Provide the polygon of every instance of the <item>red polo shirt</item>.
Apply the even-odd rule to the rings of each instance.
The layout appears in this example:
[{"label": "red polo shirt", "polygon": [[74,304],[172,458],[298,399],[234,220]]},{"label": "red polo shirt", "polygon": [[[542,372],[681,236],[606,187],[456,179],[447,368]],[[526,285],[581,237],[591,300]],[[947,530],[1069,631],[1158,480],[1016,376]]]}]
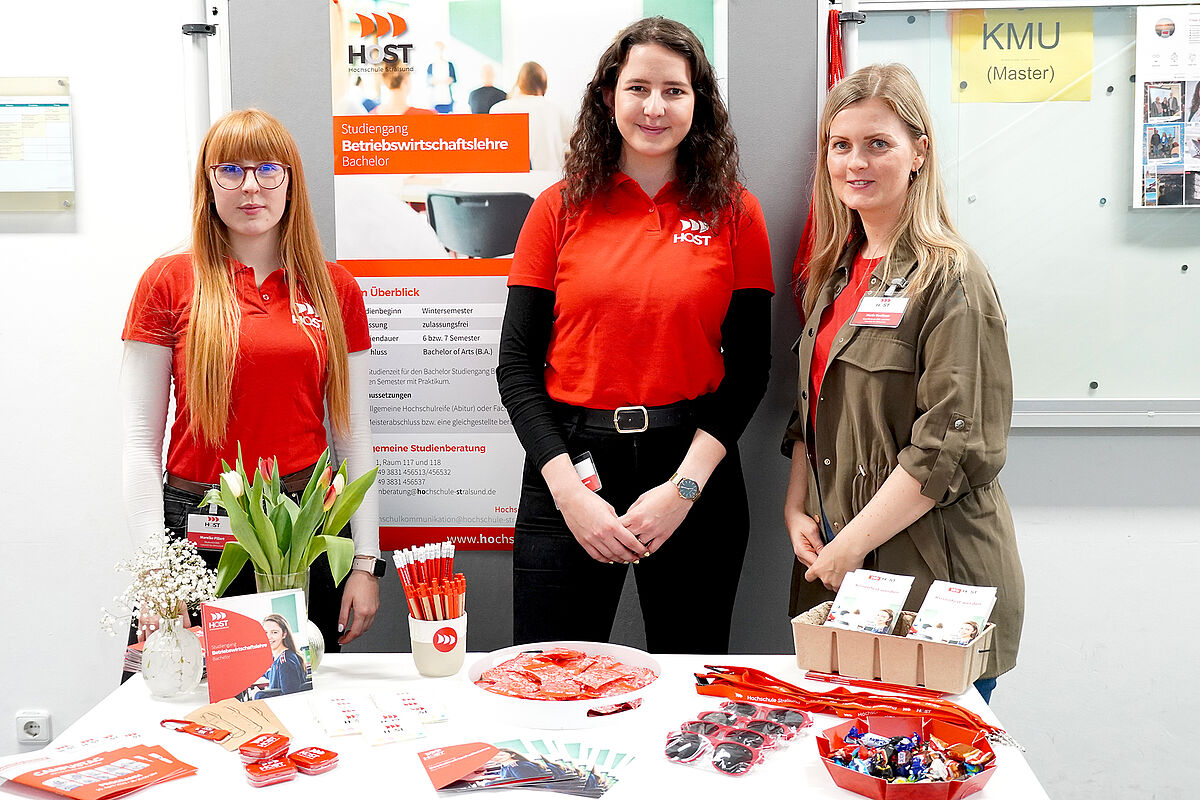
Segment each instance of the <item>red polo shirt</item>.
[{"label": "red polo shirt", "polygon": [[672,180],[650,199],[635,180],[618,172],[609,188],[592,199],[577,216],[567,217],[561,197],[561,183],[541,193],[530,210],[516,248],[508,284],[548,289],[555,293],[554,319],[545,372],[547,391],[552,399],[578,406],[607,409],[636,404],[655,406],[691,399],[715,390],[724,376],[720,331],[734,290],[749,288],[773,289],[768,237],[761,209],[755,197],[742,189],[743,212],[735,221],[731,209],[723,212],[716,230],[707,228],[684,206],[682,188]]},{"label": "red polo shirt", "polygon": [[[300,286],[298,319],[293,316],[283,269],[277,270],[257,287],[252,268],[233,261],[235,291],[241,312],[239,343],[232,384],[229,419],[225,439],[218,448],[205,445],[188,430],[191,421],[186,398],[184,349],[193,293],[193,270],[189,253],[157,259],[142,276],[128,311],[122,338],[169,347],[173,350],[172,369],[175,405],[166,465],[168,472],[190,480],[208,483],[216,482],[222,459],[233,465],[240,440],[248,470],[261,457],[277,455],[281,475],[312,465],[326,448],[325,409],[325,341],[322,325],[304,288]],[[353,277],[338,264],[327,263],[341,310],[350,353],[367,349],[371,346],[362,292]],[[316,349],[301,326],[305,326],[315,335]]]}]

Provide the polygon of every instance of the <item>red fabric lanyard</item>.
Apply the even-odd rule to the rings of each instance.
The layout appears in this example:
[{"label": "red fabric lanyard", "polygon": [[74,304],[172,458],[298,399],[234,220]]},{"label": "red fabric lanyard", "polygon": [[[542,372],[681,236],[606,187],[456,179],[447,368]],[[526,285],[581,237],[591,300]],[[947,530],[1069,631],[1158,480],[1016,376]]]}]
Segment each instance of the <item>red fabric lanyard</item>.
[{"label": "red fabric lanyard", "polygon": [[839,686],[827,692],[810,691],[788,683],[760,670],[745,667],[704,665],[712,672],[695,674],[698,694],[722,697],[742,702],[772,703],[811,713],[827,714],[850,718],[865,714],[910,715],[940,720],[966,728],[981,731],[992,741],[1017,746],[1015,741],[1002,729],[987,722],[978,714],[950,701],[926,697],[885,695],[866,691],[854,692]]}]

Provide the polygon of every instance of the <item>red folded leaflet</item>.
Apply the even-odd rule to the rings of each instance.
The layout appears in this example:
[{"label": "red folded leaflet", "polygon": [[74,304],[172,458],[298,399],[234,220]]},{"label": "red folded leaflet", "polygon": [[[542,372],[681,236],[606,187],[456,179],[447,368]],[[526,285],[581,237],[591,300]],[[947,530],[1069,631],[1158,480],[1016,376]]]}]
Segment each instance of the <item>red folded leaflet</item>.
[{"label": "red folded leaflet", "polygon": [[[121,797],[152,785],[196,774],[196,768],[176,759],[162,747],[140,745],[76,758],[67,762],[55,763],[51,756],[34,755],[30,758],[13,763],[0,772],[0,777],[37,789],[80,800],[104,800]],[[25,767],[34,767],[19,774],[11,773]]]}]

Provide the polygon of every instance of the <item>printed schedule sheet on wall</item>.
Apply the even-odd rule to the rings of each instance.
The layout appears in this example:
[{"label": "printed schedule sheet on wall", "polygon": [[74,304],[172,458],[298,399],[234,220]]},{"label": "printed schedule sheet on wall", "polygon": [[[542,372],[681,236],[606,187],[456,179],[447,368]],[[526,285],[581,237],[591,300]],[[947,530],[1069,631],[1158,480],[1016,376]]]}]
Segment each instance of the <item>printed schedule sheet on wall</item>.
[{"label": "printed schedule sheet on wall", "polygon": [[64,96],[22,96],[0,95],[0,192],[73,192],[74,186],[70,121],[70,99]]}]

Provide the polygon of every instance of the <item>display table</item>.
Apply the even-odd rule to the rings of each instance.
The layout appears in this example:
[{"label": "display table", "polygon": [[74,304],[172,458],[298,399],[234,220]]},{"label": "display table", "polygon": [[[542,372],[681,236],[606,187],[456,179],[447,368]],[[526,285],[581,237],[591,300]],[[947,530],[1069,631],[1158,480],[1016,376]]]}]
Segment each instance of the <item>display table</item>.
[{"label": "display table", "polygon": [[[199,768],[198,775],[147,789],[137,797],[188,799],[290,797],[437,797],[415,754],[422,750],[465,742],[536,738],[614,747],[639,756],[605,798],[730,798],[731,791],[755,798],[855,798],[854,794],[836,787],[816,755],[815,734],[844,720],[816,715],[813,726],[744,776],[730,776],[669,762],[661,755],[666,735],[676,724],[719,705],[720,699],[695,694],[693,672],[703,672],[705,663],[758,667],[787,681],[820,691],[831,686],[803,680],[792,655],[736,655],[732,656],[658,655],[664,671],[639,709],[598,720],[595,728],[555,731],[528,729],[488,715],[475,696],[478,690],[466,681],[466,670],[478,656],[470,653],[459,675],[438,679],[420,678],[408,654],[330,654],[314,676],[315,691],[270,699],[269,705],[292,733],[294,747],[317,745],[339,752],[340,766],[323,776],[300,776],[288,783],[257,789],[248,784],[237,756],[208,741],[161,728],[159,720],[179,717],[208,702],[205,685],[192,695],[170,701],[153,701],[139,676],[119,687],[56,739],[56,745],[94,737],[138,731],[146,744],[161,744],[178,758]],[[326,694],[388,690],[409,692],[424,702],[445,704],[448,722],[425,726],[425,738],[372,747],[359,736],[328,737],[315,720],[309,702]],[[978,796],[982,800],[1031,800],[1047,797],[1019,750],[997,745],[997,769],[992,779]],[[992,721],[997,720],[973,689],[956,700]],[[5,782],[0,795],[53,797]],[[500,797],[549,797],[548,793],[506,788]]]}]

